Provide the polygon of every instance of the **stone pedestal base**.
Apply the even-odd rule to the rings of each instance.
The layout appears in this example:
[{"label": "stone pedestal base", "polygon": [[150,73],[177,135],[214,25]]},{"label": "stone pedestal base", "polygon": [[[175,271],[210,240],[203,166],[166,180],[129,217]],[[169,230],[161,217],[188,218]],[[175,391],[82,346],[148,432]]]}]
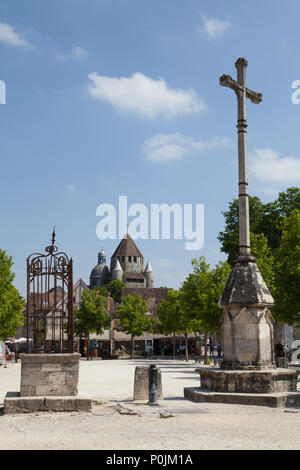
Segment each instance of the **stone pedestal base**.
[{"label": "stone pedestal base", "polygon": [[244,370],[240,371],[234,370],[224,370],[208,368],[199,368],[195,370],[200,374],[201,388],[207,390],[218,392],[264,393],[291,392],[297,391],[297,381],[298,373],[295,371],[287,369],[273,369],[260,371]]},{"label": "stone pedestal base", "polygon": [[276,407],[279,406],[300,406],[300,394],[297,390],[297,382],[298,372],[287,369],[273,369],[261,371],[245,370],[241,371],[233,370],[224,370],[208,368],[200,368],[195,370],[200,374],[200,388],[184,388],[184,395],[185,397],[194,401],[205,402],[233,403]]},{"label": "stone pedestal base", "polygon": [[71,396],[67,396],[43,397],[39,396],[31,397],[21,397],[19,393],[13,392],[8,392],[4,401],[4,414],[29,413],[45,411],[52,412],[69,412],[73,411],[82,412],[87,412],[92,410],[92,400],[90,399]]},{"label": "stone pedestal base", "polygon": [[78,391],[79,363],[80,354],[76,353],[70,354],[21,354],[21,377],[20,396],[66,396],[77,395]]},{"label": "stone pedestal base", "polygon": [[211,403],[236,404],[242,405],[265,406],[276,408],[287,407],[285,408],[294,407],[300,407],[300,392],[293,392],[261,394],[247,393],[221,393],[205,391],[199,388],[184,388],[184,397],[195,402],[204,403],[202,402]]},{"label": "stone pedestal base", "polygon": [[21,380],[20,393],[16,392],[8,392],[4,401],[4,413],[25,413],[43,411],[91,411],[91,399],[77,397],[78,390],[79,362],[80,354],[74,353],[72,354],[21,354]]}]

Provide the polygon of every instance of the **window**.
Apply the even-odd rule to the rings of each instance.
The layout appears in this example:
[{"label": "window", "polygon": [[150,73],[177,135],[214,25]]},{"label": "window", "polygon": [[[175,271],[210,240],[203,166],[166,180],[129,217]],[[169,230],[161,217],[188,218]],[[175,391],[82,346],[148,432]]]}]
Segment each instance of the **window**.
[{"label": "window", "polygon": [[128,257],[128,262],[131,262],[131,256]]},{"label": "window", "polygon": [[134,257],[134,263],[138,262],[137,261],[137,257]]}]

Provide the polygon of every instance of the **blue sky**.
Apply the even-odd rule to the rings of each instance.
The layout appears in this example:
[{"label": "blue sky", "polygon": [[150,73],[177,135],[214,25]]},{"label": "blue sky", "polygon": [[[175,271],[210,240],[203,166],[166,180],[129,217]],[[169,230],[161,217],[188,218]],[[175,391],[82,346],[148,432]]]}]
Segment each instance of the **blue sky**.
[{"label": "blue sky", "polygon": [[292,186],[298,186],[300,178],[299,145],[300,106],[292,103],[292,82],[300,79],[300,37],[298,16],[299,2],[292,0],[285,2],[275,0],[253,1],[250,8],[241,1],[154,0],[55,0],[51,2],[2,0],[0,19],[0,79],[6,83],[6,105],[0,105],[1,166],[0,208],[1,212],[0,247],[13,257],[17,288],[25,295],[25,259],[32,251],[42,251],[49,242],[53,226],[56,226],[57,245],[74,258],[74,279],[81,277],[88,283],[90,271],[97,262],[97,253],[103,245],[109,259],[119,240],[99,240],[96,235],[96,207],[103,202],[117,206],[119,195],[127,195],[129,204],[141,203],[149,207],[153,203],[205,204],[205,243],[201,251],[185,251],[185,240],[136,240],[146,260],[150,260],[154,270],[156,286],[178,287],[191,270],[190,259],[203,255],[212,265],[226,258],[219,251],[217,235],[224,227],[222,212],[237,194],[236,100],[233,91],[219,86],[219,76],[225,73],[236,78],[235,62],[238,57],[246,57],[249,63],[247,74],[248,87],[264,94],[261,105],[248,104],[249,192],[265,201],[274,200],[278,192]]}]

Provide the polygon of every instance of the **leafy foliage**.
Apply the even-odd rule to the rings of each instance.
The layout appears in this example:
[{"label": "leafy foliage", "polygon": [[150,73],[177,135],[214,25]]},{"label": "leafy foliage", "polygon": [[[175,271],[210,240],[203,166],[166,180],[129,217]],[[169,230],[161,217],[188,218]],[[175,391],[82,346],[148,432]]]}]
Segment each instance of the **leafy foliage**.
[{"label": "leafy foliage", "polygon": [[110,327],[111,320],[107,310],[107,298],[98,294],[98,288],[95,288],[91,291],[85,290],[82,294],[82,296],[79,309],[75,309],[75,315],[74,328],[76,336],[83,338],[89,338],[89,334],[93,332],[97,334],[103,334],[104,330]]},{"label": "leafy foliage", "polygon": [[[253,234],[264,234],[268,242],[269,247],[274,250],[279,247],[282,232],[281,223],[284,217],[289,216],[294,209],[300,210],[300,189],[295,187],[289,188],[284,192],[279,193],[278,197],[274,202],[263,204],[258,197],[249,197],[250,229]],[[219,233],[218,239],[221,244],[221,251],[228,255],[228,261],[232,266],[234,259],[238,256],[239,242],[239,204],[238,199],[234,199],[229,205],[228,211],[223,212],[225,219],[225,230]]]},{"label": "leafy foliage", "polygon": [[122,281],[118,280],[114,280],[109,283],[108,288],[109,293],[116,303],[121,303],[122,299],[122,288],[126,286]]},{"label": "leafy foliage", "polygon": [[276,303],[274,313],[278,319],[290,324],[300,320],[300,210],[293,210],[289,217],[284,218],[281,225],[282,234],[280,244],[276,252],[275,275],[276,294],[275,299]]},{"label": "leafy foliage", "polygon": [[193,331],[203,331],[212,333],[220,330],[220,321],[222,312],[218,305],[218,302],[224,289],[230,273],[230,267],[228,263],[220,263],[216,265],[214,269],[211,269],[209,264],[207,264],[204,257],[200,257],[199,260],[193,258],[192,263],[194,269],[184,282],[181,289],[184,301],[186,306],[189,310],[189,314],[191,321],[190,326]]},{"label": "leafy foliage", "polygon": [[148,310],[148,306],[146,301],[142,299],[142,297],[138,295],[129,295],[122,298],[122,303],[117,306],[117,329],[121,328],[124,332],[131,335],[131,358],[133,355],[133,338],[138,337],[143,335],[145,331],[149,331],[152,327],[152,324],[150,319],[146,313]]},{"label": "leafy foliage", "polygon": [[24,317],[22,313],[24,306],[24,299],[19,294],[13,283],[15,276],[11,271],[11,269],[13,264],[12,257],[7,256],[6,251],[0,250],[0,339],[4,341],[7,337],[14,336],[18,328],[24,324]]}]

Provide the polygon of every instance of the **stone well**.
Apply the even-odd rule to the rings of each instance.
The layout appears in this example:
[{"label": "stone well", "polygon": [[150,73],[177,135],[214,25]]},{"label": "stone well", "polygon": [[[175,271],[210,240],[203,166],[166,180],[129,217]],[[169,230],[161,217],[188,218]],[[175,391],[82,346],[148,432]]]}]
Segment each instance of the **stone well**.
[{"label": "stone well", "polygon": [[21,377],[20,396],[73,396],[78,394],[79,362],[80,354],[76,353],[70,354],[21,354]]}]

